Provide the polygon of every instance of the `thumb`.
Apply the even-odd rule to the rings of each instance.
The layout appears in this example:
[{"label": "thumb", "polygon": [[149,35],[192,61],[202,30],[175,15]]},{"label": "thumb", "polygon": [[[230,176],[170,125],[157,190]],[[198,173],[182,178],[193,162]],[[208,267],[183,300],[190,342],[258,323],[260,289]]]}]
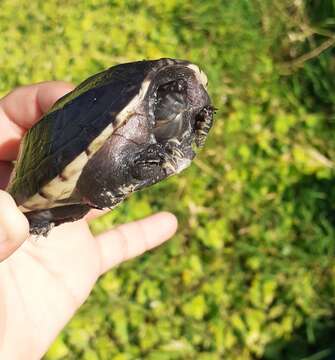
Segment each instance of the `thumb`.
[{"label": "thumb", "polygon": [[29,234],[29,226],[28,222],[26,218],[18,208],[15,203],[13,199],[7,192],[0,190],[0,262],[4,260],[10,256],[16,249],[20,247],[23,242],[28,238]]}]

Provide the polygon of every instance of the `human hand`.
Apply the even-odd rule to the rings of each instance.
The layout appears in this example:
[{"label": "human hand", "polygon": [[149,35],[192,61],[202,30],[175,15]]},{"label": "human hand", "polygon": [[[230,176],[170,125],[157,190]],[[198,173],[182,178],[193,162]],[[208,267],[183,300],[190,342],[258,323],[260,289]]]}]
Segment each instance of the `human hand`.
[{"label": "human hand", "polygon": [[[0,359],[8,360],[24,359],[28,360],[41,358],[57,335],[88,296],[98,277],[114,266],[134,257],[162,243],[173,235],[177,225],[175,217],[168,213],[160,213],[139,221],[120,226],[95,237],[90,232],[87,221],[101,212],[94,210],[86,218],[73,223],[64,224],[54,228],[46,239],[34,240],[29,237],[29,226],[26,218],[18,209],[13,199],[4,191],[0,191]],[[58,98],[72,89],[72,85],[62,82],[47,82],[16,89],[0,101],[0,189],[6,188],[12,167],[11,162],[16,158],[20,142],[25,131],[33,125],[50,107]]]}]

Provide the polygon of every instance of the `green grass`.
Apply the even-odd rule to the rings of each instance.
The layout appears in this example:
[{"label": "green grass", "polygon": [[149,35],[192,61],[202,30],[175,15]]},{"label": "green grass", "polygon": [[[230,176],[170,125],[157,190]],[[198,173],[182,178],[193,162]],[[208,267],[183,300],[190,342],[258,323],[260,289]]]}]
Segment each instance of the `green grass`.
[{"label": "green grass", "polygon": [[335,37],[335,2],[331,0],[306,1],[276,0],[148,1],[32,1],[5,0],[0,3],[0,92],[4,93],[17,85],[52,79],[62,79],[78,83],[90,75],[117,63],[146,58],[173,57],[188,59],[200,65],[209,76],[209,89],[218,112],[213,130],[204,149],[191,167],[183,173],[149,189],[136,194],[93,226],[94,231],[141,217],[159,210],[170,210],[176,214],[180,223],[178,233],[169,243],[154,251],[115,269],[101,279],[87,302],[60,335],[46,356],[47,360],[72,359],[151,359],[270,359],[325,359],[332,352],[335,311],[335,249],[334,110],[335,78],[334,47],[330,46],[319,53],[315,50]]}]

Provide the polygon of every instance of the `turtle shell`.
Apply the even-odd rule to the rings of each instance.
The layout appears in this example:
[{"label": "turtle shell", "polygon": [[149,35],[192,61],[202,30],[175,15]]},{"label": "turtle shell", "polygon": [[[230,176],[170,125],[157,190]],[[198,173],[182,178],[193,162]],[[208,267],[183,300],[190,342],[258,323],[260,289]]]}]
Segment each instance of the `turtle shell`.
[{"label": "turtle shell", "polygon": [[[166,59],[136,62],[117,65],[87,79],[71,92],[59,99],[49,111],[24,136],[16,164],[8,188],[21,210],[26,213],[33,229],[40,227],[44,229],[52,223],[56,224],[82,217],[92,207],[102,208],[112,207],[123,199],[126,194],[160,180],[174,172],[178,172],[176,167],[172,172],[160,172],[149,167],[144,169],[136,179],[117,164],[109,174],[104,163],[99,167],[94,164],[104,162],[115,149],[122,148],[118,153],[127,152],[126,157],[118,163],[126,162],[130,156],[133,164],[143,164],[143,160],[133,159],[133,154],[139,151],[134,144],[141,143],[141,148],[146,143],[145,161],[151,164],[167,152],[154,138],[151,131],[155,124],[150,122],[154,116],[151,108],[162,101],[161,111],[163,115],[176,105],[186,103],[191,98],[197,109],[206,109],[210,114],[206,121],[202,118],[198,125],[193,128],[188,120],[188,139],[179,138],[178,143],[187,142],[188,147],[196,131],[201,132],[206,136],[211,125],[212,111],[207,93],[204,89],[207,84],[207,77],[195,66],[185,60]],[[89,200],[85,197],[85,187],[100,181],[96,174],[103,178],[105,168],[107,172],[106,179],[112,178],[117,179],[122,171],[128,179],[112,183],[112,191],[108,189],[99,195],[105,197],[103,202],[97,196],[95,201]],[[174,79],[173,74],[175,68],[186,78],[198,84],[193,91],[182,97],[176,88],[179,83]],[[163,73],[166,84],[161,85],[153,84],[153,80],[159,71]],[[153,100],[144,101],[150,88],[155,88]],[[178,167],[187,166],[194,154],[186,155],[186,150],[183,156],[189,159]],[[167,133],[166,125],[161,125],[156,134]],[[134,120],[128,121],[137,111],[145,113]],[[151,141],[155,146],[154,157],[147,146]],[[77,183],[83,184],[83,191],[79,194],[76,188]],[[181,100],[173,100],[166,88],[174,95],[178,95]],[[150,180],[139,181],[145,171]],[[113,158],[121,159],[116,150]],[[174,132],[175,124],[167,130]],[[133,135],[136,131],[140,132],[141,137]],[[178,159],[174,163],[181,162],[179,150]],[[127,141],[117,139],[114,134]]]},{"label": "turtle shell", "polygon": [[[69,189],[79,177],[81,170],[88,160],[99,148],[98,143],[93,141],[98,139],[105,129],[104,138],[108,137],[125,119],[116,117],[139,92],[143,81],[154,64],[150,61],[138,61],[140,62],[117,65],[87,79],[75,89],[57,101],[47,114],[34,126],[28,131],[24,138],[20,149],[18,161],[8,189],[16,201],[18,205],[26,204],[26,209],[34,210],[48,203],[42,194],[38,196],[43,187],[54,179],[59,179],[64,185],[64,196],[68,195]],[[102,138],[99,145],[103,144]],[[76,158],[81,154],[81,158]]]}]

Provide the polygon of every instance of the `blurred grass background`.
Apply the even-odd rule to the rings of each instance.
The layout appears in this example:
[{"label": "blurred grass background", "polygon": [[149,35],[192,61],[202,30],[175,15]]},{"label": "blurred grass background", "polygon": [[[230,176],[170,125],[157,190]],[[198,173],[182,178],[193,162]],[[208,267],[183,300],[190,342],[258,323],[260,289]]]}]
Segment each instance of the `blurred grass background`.
[{"label": "blurred grass background", "polygon": [[215,125],[206,145],[191,168],[177,176],[137,194],[93,225],[95,231],[144,216],[159,210],[170,210],[176,214],[180,223],[177,235],[167,244],[149,254],[121,266],[102,277],[87,302],[60,335],[46,356],[48,360],[73,359],[95,360],[162,359],[303,359],[308,360],[333,359],[335,338],[335,232],[334,141],[335,119],[335,0],[215,0],[121,1],[117,0],[55,1],[1,0],[0,8],[0,93],[4,94],[15,86],[53,79],[80,82],[92,74],[118,63],[147,58],[172,57],[188,59],[200,65],[209,76],[209,90],[218,109]]}]

